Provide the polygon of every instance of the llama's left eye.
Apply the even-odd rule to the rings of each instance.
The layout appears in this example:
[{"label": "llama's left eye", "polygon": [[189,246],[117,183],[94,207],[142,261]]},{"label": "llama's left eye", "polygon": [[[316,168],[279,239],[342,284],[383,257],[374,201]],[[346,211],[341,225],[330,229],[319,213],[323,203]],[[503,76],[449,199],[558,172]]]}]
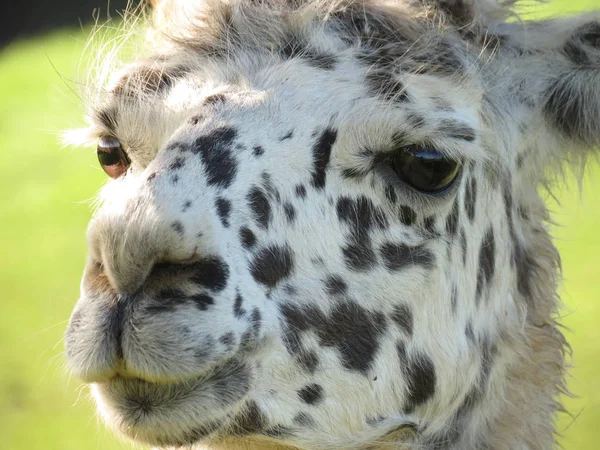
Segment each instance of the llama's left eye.
[{"label": "llama's left eye", "polygon": [[399,150],[392,158],[392,165],[394,170],[401,180],[420,191],[431,194],[443,191],[453,183],[457,176],[460,166],[457,161],[449,158],[439,152],[432,149],[417,147],[406,147]]},{"label": "llama's left eye", "polygon": [[104,171],[113,179],[117,178],[126,172],[130,162],[119,141],[112,137],[101,137],[97,147],[97,154],[99,162]]}]

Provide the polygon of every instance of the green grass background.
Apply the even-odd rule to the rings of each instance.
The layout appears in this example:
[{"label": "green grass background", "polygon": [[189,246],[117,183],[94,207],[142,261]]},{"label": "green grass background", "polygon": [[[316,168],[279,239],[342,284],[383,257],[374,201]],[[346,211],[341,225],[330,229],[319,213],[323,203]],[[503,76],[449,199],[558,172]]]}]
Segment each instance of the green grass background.
[{"label": "green grass background", "polygon": [[[133,448],[128,444],[118,441],[99,423],[86,387],[68,377],[64,366],[62,337],[71,310],[78,296],[78,286],[85,256],[84,230],[90,215],[90,200],[105,180],[105,174],[99,169],[93,148],[65,149],[58,145],[58,131],[82,125],[81,107],[68,79],[76,76],[88,33],[76,30],[65,30],[50,35],[13,44],[0,52],[0,293],[0,450],[108,450]],[[600,203],[600,167],[595,164],[588,167],[582,195],[572,179],[559,193],[562,206],[553,206],[555,220],[561,224],[554,232],[563,259],[565,280],[561,295],[566,304],[564,324],[571,329],[569,338],[574,350],[574,365],[569,382],[571,390],[580,397],[564,401],[576,418],[563,416],[558,424],[564,435],[562,443],[567,450],[590,450],[600,448],[600,305]],[[600,0],[557,0],[543,7],[536,7],[535,14],[556,14],[600,7]]]}]

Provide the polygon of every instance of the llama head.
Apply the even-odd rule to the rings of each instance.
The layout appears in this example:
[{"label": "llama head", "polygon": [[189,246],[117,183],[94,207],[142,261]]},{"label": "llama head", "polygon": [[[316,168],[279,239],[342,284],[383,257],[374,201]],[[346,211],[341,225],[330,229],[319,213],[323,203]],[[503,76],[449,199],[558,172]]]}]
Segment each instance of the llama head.
[{"label": "llama head", "polygon": [[549,170],[567,160],[581,160],[600,139],[600,21],[594,16],[539,22],[510,21],[510,9],[493,1],[280,1],[212,0],[181,2],[165,0],[155,5],[155,32],[148,44],[150,54],[122,70],[94,104],[89,133],[98,142],[99,160],[113,180],[102,190],[101,204],[88,229],[89,255],[81,290],[66,336],[68,362],[74,374],[91,384],[100,411],[112,427],[139,441],[162,447],[205,445],[228,448],[275,445],[306,448],[362,448],[392,443],[425,448],[549,448],[553,442],[553,419],[563,379],[564,339],[554,323],[558,258],[544,225],[547,214],[536,188],[548,181]]}]

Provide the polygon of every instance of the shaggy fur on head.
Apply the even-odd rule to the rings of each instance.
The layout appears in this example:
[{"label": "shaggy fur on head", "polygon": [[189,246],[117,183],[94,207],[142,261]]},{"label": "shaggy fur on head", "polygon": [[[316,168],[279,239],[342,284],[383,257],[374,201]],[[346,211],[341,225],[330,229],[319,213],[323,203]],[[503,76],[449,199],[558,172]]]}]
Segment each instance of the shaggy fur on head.
[{"label": "shaggy fur on head", "polygon": [[[135,440],[164,448],[362,448],[542,450],[555,447],[555,420],[564,386],[566,342],[557,323],[560,259],[547,231],[548,212],[537,190],[552,185],[553,175],[566,161],[580,163],[600,141],[600,14],[524,23],[513,12],[514,1],[472,0],[296,0],[153,0],[153,21],[135,60],[121,67],[108,56],[99,67],[101,86],[90,99],[90,127],[83,131],[84,140],[118,142],[129,169],[105,187],[88,231],[89,256],[79,300],[66,333],[67,355],[72,372],[91,385],[100,411],[110,426]],[[418,173],[432,164],[449,175],[445,183],[431,192],[421,186],[438,178]]]}]

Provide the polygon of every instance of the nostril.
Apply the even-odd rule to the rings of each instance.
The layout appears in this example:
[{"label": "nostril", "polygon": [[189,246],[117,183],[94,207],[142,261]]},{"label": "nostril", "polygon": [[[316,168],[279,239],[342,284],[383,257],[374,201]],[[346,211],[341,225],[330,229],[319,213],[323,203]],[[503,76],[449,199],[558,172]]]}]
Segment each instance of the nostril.
[{"label": "nostril", "polygon": [[154,266],[155,258],[154,254],[147,249],[141,249],[134,253],[115,253],[103,254],[102,262],[99,263],[99,267],[112,285],[116,292],[123,294],[134,294],[140,289],[150,274]]}]

